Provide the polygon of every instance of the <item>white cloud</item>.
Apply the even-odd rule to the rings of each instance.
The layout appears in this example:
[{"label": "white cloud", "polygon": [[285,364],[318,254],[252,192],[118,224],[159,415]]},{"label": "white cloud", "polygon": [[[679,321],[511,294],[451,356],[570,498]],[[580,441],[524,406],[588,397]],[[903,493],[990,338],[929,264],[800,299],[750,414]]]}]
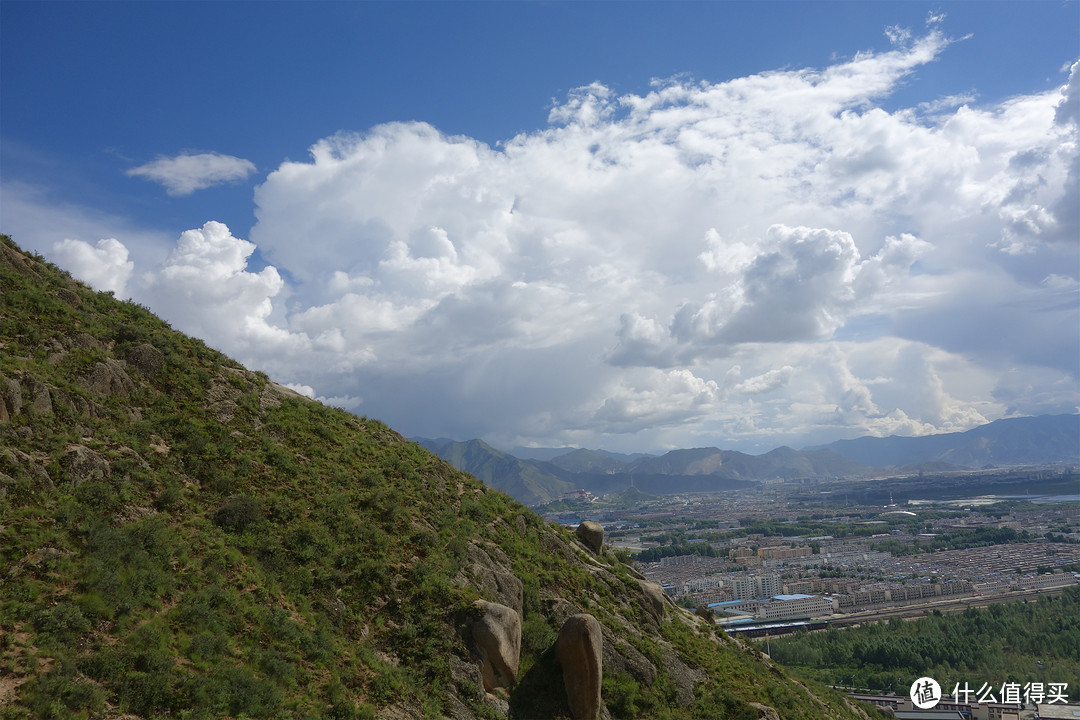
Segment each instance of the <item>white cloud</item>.
[{"label": "white cloud", "polygon": [[[971,98],[928,98],[925,105],[886,111],[881,102],[920,67],[938,60],[949,44],[932,16],[926,36],[898,34],[889,53],[864,53],[822,69],[768,72],[716,84],[675,79],[655,84],[646,95],[621,95],[598,83],[576,90],[550,110],[549,125],[491,147],[469,137],[447,136],[425,123],[393,123],[317,141],[307,162],[283,162],[255,191],[257,223],[246,242],[213,221],[183,234],[171,254],[128,283],[139,299],[227,352],[332,402],[385,420],[406,434],[476,437],[512,444],[603,446],[625,450],[716,444],[755,449],[862,434],[915,434],[964,429],[1007,413],[1063,412],[1080,402],[1076,376],[1078,247],[1073,235],[1077,213],[1076,70],[1063,88],[978,107]],[[246,265],[256,245],[269,266],[255,273]]]},{"label": "white cloud", "polygon": [[772,370],[739,383],[734,388],[734,392],[750,395],[771,392],[787,385],[795,370],[789,364],[781,368]]},{"label": "white cloud", "polygon": [[[983,343],[959,327],[994,298],[1003,276],[1016,292],[1051,292],[1037,282],[1059,269],[1062,255],[1047,256],[1077,148],[1057,118],[1061,92],[1014,98],[998,106],[976,108],[972,97],[932,98],[922,109],[888,112],[874,105],[919,66],[936,60],[949,43],[932,17],[926,36],[901,38],[890,53],[864,54],[821,70],[773,72],[717,83],[658,82],[646,96],[620,96],[599,82],[577,90],[551,110],[548,128],[509,139],[496,150],[467,137],[448,137],[421,123],[395,123],[319,141],[307,162],[284,162],[256,191],[258,223],[250,234],[264,256],[298,280],[290,295],[289,331],[326,340],[337,352],[333,370],[309,371],[311,386],[364,397],[364,411],[381,412],[413,432],[600,444],[603,433],[616,433],[629,443],[683,444],[674,434],[834,432],[915,433],[961,428],[1005,410],[991,395],[993,369],[973,364],[964,375],[945,374],[923,356],[958,354]],[[922,368],[906,377],[899,366],[839,376],[825,349],[869,347],[876,342],[918,347],[896,361]],[[1012,232],[1047,269],[1037,277],[1011,277],[1010,255],[985,252]],[[924,383],[926,394],[895,391],[883,380]],[[969,287],[980,287],[980,301],[949,315]],[[808,353],[815,348],[819,359],[796,364],[787,353]],[[846,345],[864,329],[873,329],[862,345]],[[958,389],[982,377],[978,392]],[[843,356],[869,362],[851,348]]]},{"label": "white cloud", "polygon": [[160,157],[149,163],[128,170],[126,175],[145,178],[163,185],[169,195],[178,196],[188,195],[198,190],[220,184],[244,180],[256,170],[255,165],[248,160],[219,153],[207,153],[189,154],[185,153],[172,157]]},{"label": "white cloud", "polygon": [[87,283],[97,290],[108,290],[120,297],[126,297],[126,284],[134,269],[134,263],[128,259],[129,253],[124,244],[114,238],[102,239],[93,246],[84,241],[66,238],[53,245],[51,256],[55,262],[69,271],[75,277]]},{"label": "white cloud", "polygon": [[313,399],[315,398],[315,389],[309,386],[301,384],[283,383],[284,386],[306,397]]},{"label": "white cloud", "polygon": [[293,363],[304,362],[301,354],[311,351],[312,344],[306,335],[290,332],[269,322],[273,298],[283,290],[284,282],[276,269],[270,265],[257,273],[247,272],[247,259],[255,251],[255,245],[232,235],[228,227],[219,222],[209,221],[202,228],[185,231],[178,240],[174,249],[159,268],[142,276],[135,294],[137,299],[147,298],[150,305],[177,327],[197,336],[241,360],[283,374],[291,374]]}]

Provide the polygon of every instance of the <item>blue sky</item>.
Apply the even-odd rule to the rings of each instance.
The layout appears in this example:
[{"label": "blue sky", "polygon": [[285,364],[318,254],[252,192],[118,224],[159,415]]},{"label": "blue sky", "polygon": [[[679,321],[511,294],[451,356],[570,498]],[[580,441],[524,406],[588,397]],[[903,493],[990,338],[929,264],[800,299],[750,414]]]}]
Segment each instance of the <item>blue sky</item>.
[{"label": "blue sky", "polygon": [[712,444],[751,451],[865,434],[921,434],[962,429],[1008,415],[1074,411],[1079,403],[1076,82],[1069,69],[1080,57],[1080,11],[1076,2],[770,2],[28,3],[6,0],[0,10],[0,229],[94,284],[132,297],[249,365],[335,404],[386,420],[405,434],[487,439],[497,444],[580,445],[627,451]]}]

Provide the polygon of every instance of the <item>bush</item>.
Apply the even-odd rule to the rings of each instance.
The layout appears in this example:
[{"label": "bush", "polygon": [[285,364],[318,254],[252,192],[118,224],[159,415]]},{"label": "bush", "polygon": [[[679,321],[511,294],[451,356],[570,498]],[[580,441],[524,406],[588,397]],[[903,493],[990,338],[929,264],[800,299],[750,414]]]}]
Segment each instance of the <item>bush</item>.
[{"label": "bush", "polygon": [[232,496],[214,513],[214,523],[225,530],[239,533],[243,532],[256,523],[262,518],[262,509],[261,504],[257,499],[245,496]]},{"label": "bush", "polygon": [[35,717],[45,720],[65,720],[84,712],[94,716],[101,713],[105,706],[105,694],[102,688],[96,684],[79,677],[76,668],[70,662],[62,660],[48,672],[39,678],[30,682],[31,708]]},{"label": "bush", "polygon": [[35,624],[40,633],[59,643],[72,644],[80,634],[89,630],[90,624],[79,607],[71,602],[63,601],[51,608],[40,613]]}]

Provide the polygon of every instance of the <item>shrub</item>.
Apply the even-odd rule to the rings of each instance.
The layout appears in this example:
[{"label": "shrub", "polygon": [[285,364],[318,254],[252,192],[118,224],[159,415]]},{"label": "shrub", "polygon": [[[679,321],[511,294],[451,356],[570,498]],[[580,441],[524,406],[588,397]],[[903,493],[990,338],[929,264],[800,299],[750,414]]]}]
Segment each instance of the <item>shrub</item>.
[{"label": "shrub", "polygon": [[225,530],[239,533],[243,532],[262,518],[262,509],[261,504],[257,499],[246,496],[232,496],[220,507],[214,515],[214,523]]},{"label": "shrub", "polygon": [[73,644],[78,635],[90,629],[90,623],[86,618],[79,606],[67,601],[63,601],[51,608],[40,613],[35,624],[40,633],[59,643]]}]

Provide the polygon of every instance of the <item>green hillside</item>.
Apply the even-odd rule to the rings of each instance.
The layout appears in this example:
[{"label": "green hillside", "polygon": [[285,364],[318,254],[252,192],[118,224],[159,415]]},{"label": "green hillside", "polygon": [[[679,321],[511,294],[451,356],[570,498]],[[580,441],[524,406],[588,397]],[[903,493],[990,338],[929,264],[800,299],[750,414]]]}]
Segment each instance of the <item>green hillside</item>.
[{"label": "green hillside", "polygon": [[[833,692],[794,680],[759,654],[658,597],[608,551],[592,552],[567,530],[549,525],[501,492],[493,491],[378,422],[304,399],[166,325],[142,307],[93,292],[0,238],[0,718],[39,718],[569,718],[570,710],[554,642],[565,619],[579,612],[593,615],[603,629],[603,718],[758,718],[774,707],[782,719],[832,720],[866,716]],[[512,608],[521,619],[520,668],[510,687],[484,693],[474,630],[480,598]]]}]

